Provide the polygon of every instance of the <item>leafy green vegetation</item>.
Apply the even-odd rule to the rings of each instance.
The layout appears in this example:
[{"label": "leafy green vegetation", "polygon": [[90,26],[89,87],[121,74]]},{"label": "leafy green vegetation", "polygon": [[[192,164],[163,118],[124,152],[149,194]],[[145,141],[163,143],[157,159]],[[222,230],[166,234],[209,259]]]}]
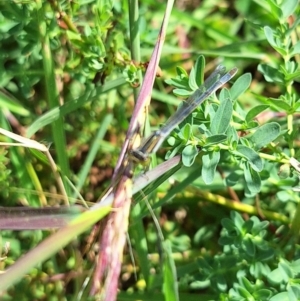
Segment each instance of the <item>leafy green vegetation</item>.
[{"label": "leafy green vegetation", "polygon": [[[207,1],[177,1],[172,9],[154,86],[144,133],[146,137],[172,116],[181,102],[194,92],[220,63],[228,69],[238,67],[238,74],[220,90],[203,103],[173,131],[156,154],[152,154],[148,169],[154,170],[145,174],[144,166],[135,166],[127,249],[110,251],[124,253],[119,284],[118,300],[270,300],[300,300],[299,232],[300,228],[299,186],[299,94],[297,90],[300,74],[299,7],[297,0],[253,0]],[[99,238],[114,198],[105,190],[116,182],[113,174],[152,52],[158,39],[165,10],[173,2],[90,0],[66,1],[0,1],[0,129],[0,206],[7,207],[0,210],[0,267],[0,300],[110,300],[109,296],[90,294],[95,271],[99,266],[98,255],[102,250]],[[104,206],[97,204],[103,194]],[[54,207],[52,211],[40,210],[45,207]],[[61,228],[53,234],[51,228]]]}]

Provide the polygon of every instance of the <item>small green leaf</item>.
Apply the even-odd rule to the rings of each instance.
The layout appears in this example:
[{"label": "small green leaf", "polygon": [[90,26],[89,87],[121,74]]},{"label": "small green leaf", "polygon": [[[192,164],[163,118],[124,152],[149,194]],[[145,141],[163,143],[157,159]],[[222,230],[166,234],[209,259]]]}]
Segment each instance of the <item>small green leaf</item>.
[{"label": "small green leaf", "polygon": [[261,289],[253,293],[253,298],[254,296],[255,300],[269,300],[272,295],[272,291],[268,289]]},{"label": "small green leaf", "polygon": [[300,273],[300,259],[298,259],[292,262],[291,263],[291,268],[293,269],[293,273],[296,274]]},{"label": "small green leaf", "polygon": [[290,301],[290,299],[288,293],[289,292],[283,292],[279,293],[270,298],[270,301]]},{"label": "small green leaf", "polygon": [[298,102],[293,106],[295,111],[300,111],[298,110],[300,106],[300,102]]},{"label": "small green leaf", "polygon": [[190,283],[189,288],[190,289],[193,291],[194,290],[199,290],[208,289],[211,285],[211,281],[207,279],[208,280],[201,281],[197,280]]},{"label": "small green leaf", "polygon": [[268,108],[269,108],[269,105],[259,105],[257,106],[256,106],[250,110],[249,111],[246,116],[245,119],[245,120],[247,123],[251,121],[259,114]]},{"label": "small green leaf", "polygon": [[205,124],[201,124],[198,128],[199,131],[201,135],[203,135],[210,136],[211,134],[211,133],[208,128],[207,128]]},{"label": "small green leaf", "polygon": [[277,50],[278,46],[277,42],[275,41],[274,37],[277,35],[275,31],[268,26],[265,26],[264,28],[264,32],[267,39],[270,45],[276,50]]},{"label": "small green leaf", "polygon": [[190,96],[192,92],[188,90],[184,89],[179,89],[177,88],[173,90],[173,92],[176,96],[185,97]]},{"label": "small green leaf", "polygon": [[171,86],[173,86],[179,89],[189,90],[188,82],[188,78],[181,79],[177,78],[174,78],[170,79],[166,79],[165,82],[166,83]]},{"label": "small green leaf", "polygon": [[205,142],[205,146],[215,145],[224,141],[228,138],[227,137],[225,134],[218,134],[220,135],[215,135],[207,137],[206,141]]},{"label": "small green leaf", "polygon": [[226,280],[224,276],[222,275],[216,275],[218,276],[214,279],[216,283],[217,287],[220,292],[225,292],[228,288]]},{"label": "small green leaf", "polygon": [[298,79],[300,76],[300,70],[298,70],[292,73],[287,74],[285,77],[286,82],[288,82]]},{"label": "small green leaf", "polygon": [[211,130],[212,134],[221,134],[225,133],[228,128],[232,116],[233,108],[232,104],[230,99],[228,99],[221,103],[216,112],[211,122]]},{"label": "small green leaf", "polygon": [[177,76],[181,78],[188,78],[188,74],[185,69],[179,66],[176,67]]},{"label": "small green leaf", "polygon": [[251,142],[252,142],[256,149],[258,150],[266,146],[280,135],[280,126],[278,123],[272,122],[270,123],[265,124],[258,128],[254,134],[247,139]]},{"label": "small green leaf", "polygon": [[292,284],[287,288],[289,295],[290,301],[298,301],[300,298],[300,287],[298,283],[294,284]]},{"label": "small green leaf", "polygon": [[277,268],[275,269],[268,274],[267,275],[268,278],[270,283],[274,285],[274,284],[276,285],[280,284],[283,280],[283,276],[279,268]]},{"label": "small green leaf", "polygon": [[276,20],[277,18],[277,20],[281,18],[282,14],[281,10],[278,6],[274,0],[264,0],[266,1],[262,1],[268,3],[269,5],[270,11],[272,15],[273,15]]},{"label": "small green leaf", "polygon": [[[202,85],[204,81],[204,75],[205,61],[205,57],[202,55],[200,55],[197,59],[192,70],[194,70],[193,75],[194,79],[193,80],[195,88],[196,89]],[[190,73],[190,77],[191,79],[191,75]],[[190,87],[192,88],[191,84]]]},{"label": "small green leaf", "polygon": [[254,301],[253,298],[249,292],[244,288],[240,286],[237,286],[237,290],[241,296],[245,298],[247,300],[252,300]]},{"label": "small green leaf", "polygon": [[245,164],[244,173],[245,182],[246,186],[245,187],[245,192],[246,196],[253,196],[260,192],[261,186],[261,180],[259,174],[259,173],[254,170],[247,164]]},{"label": "small green leaf", "polygon": [[180,132],[183,139],[187,140],[187,142],[190,138],[192,134],[192,128],[191,124],[187,123],[183,126],[183,127]]},{"label": "small green leaf", "polygon": [[290,55],[293,56],[297,54],[300,54],[300,41],[299,41],[291,48],[291,51]]},{"label": "small green leaf", "polygon": [[255,261],[251,264],[250,265],[250,274],[256,278],[261,278],[262,275],[266,276],[269,275],[270,271],[270,269],[268,265],[263,263],[260,261]]},{"label": "small green leaf", "polygon": [[253,293],[255,289],[255,285],[250,282],[247,278],[243,277],[241,277],[241,281],[243,285],[249,292]]},{"label": "small green leaf", "polygon": [[193,240],[196,245],[200,245],[202,243],[209,241],[209,239],[212,239],[215,233],[216,229],[216,227],[211,227],[211,225],[206,225],[202,227],[198,229],[198,230],[195,234]]},{"label": "small green leaf", "polygon": [[242,233],[242,229],[244,224],[244,220],[241,215],[237,212],[235,211],[231,211],[230,214],[230,216],[238,230],[239,230],[240,233]]},{"label": "small green leaf", "polygon": [[287,281],[291,278],[293,278],[295,276],[290,266],[289,261],[288,263],[285,259],[281,259],[281,261],[279,263],[278,267],[282,274],[283,278]]},{"label": "small green leaf", "polygon": [[242,247],[247,254],[251,257],[255,257],[256,251],[255,246],[252,239],[248,235],[243,239],[242,243]]},{"label": "small green leaf", "polygon": [[185,69],[181,67],[176,67],[177,76],[175,78],[167,79],[164,81],[169,85],[171,85],[179,89],[181,89],[190,90],[189,85],[189,78],[187,73]]},{"label": "small green leaf", "polygon": [[286,61],[285,63],[285,67],[281,69],[284,73],[285,77],[292,73],[293,73],[298,70],[298,65],[293,61]]},{"label": "small green leaf", "polygon": [[243,173],[239,171],[236,171],[232,172],[226,177],[225,182],[226,180],[226,185],[231,187],[237,184],[241,178],[242,174]]},{"label": "small green leaf", "polygon": [[239,137],[237,132],[235,128],[233,126],[229,126],[226,132],[227,137],[231,144],[235,143],[233,142],[237,142],[239,141]]},{"label": "small green leaf", "polygon": [[221,103],[228,99],[228,98],[231,99],[232,99],[230,92],[227,88],[223,88],[223,90],[222,88],[219,94],[219,97],[218,98],[220,102]]},{"label": "small green leaf", "polygon": [[278,110],[282,109],[283,110],[286,112],[289,112],[292,108],[287,102],[279,99],[269,98],[270,104],[271,104],[270,106]]},{"label": "small green leaf", "polygon": [[252,77],[250,73],[246,73],[239,77],[234,83],[230,89],[231,100],[234,101],[242,94],[248,89],[251,83]]},{"label": "small green leaf", "polygon": [[269,82],[274,83],[272,82],[281,84],[285,82],[285,80],[284,76],[281,71],[277,68],[274,68],[266,64],[259,64],[258,69],[258,71],[262,73],[264,76],[266,81]]},{"label": "small green leaf", "polygon": [[165,158],[167,160],[173,157],[177,154],[179,153],[182,148],[182,144],[178,144],[178,145],[174,147],[173,145],[172,148],[172,149],[166,153]]},{"label": "small green leaf", "polygon": [[248,122],[246,127],[248,130],[251,129],[257,128],[259,125],[260,124],[256,121],[251,121],[249,122]]},{"label": "small green leaf", "polygon": [[192,91],[194,91],[198,89],[198,87],[196,81],[196,71],[194,66],[193,66],[190,73],[189,78],[189,86]]},{"label": "small green leaf", "polygon": [[82,38],[81,34],[70,30],[66,30],[66,34],[67,34],[69,40],[73,41],[78,40],[76,41],[81,41],[82,39]]},{"label": "small green leaf", "polygon": [[254,222],[251,218],[247,220],[246,220],[243,225],[242,227],[242,231],[243,235],[244,236],[249,233],[251,233],[252,227],[253,229]]},{"label": "small green leaf", "polygon": [[258,172],[262,171],[263,167],[263,162],[262,160],[256,152],[252,149],[244,145],[238,145],[236,151],[232,152],[235,154],[240,155],[245,158],[246,158],[248,162],[254,170]]},{"label": "small green leaf", "polygon": [[298,7],[299,1],[297,0],[284,0],[286,1],[281,1],[280,8],[282,12],[282,19],[284,20],[293,14],[297,7]]},{"label": "small green leaf", "polygon": [[235,231],[236,229],[235,225],[231,219],[227,218],[223,218],[221,221],[221,223],[223,227],[224,228],[229,232]]},{"label": "small green leaf", "polygon": [[198,154],[198,148],[194,145],[187,145],[184,149],[182,153],[182,161],[183,165],[188,167],[192,165],[194,163],[195,159]]},{"label": "small green leaf", "polygon": [[258,220],[258,218],[256,216],[251,218],[252,220],[256,221],[256,222],[252,228],[251,231],[252,235],[258,235],[269,226],[269,222],[267,221],[262,221],[262,222]]},{"label": "small green leaf", "polygon": [[214,179],[216,169],[218,162],[219,164],[220,156],[220,152],[216,152],[212,151],[214,152],[208,152],[203,155],[202,159],[203,163],[202,170],[202,175],[203,181],[207,184],[211,184]]},{"label": "small green leaf", "polygon": [[259,252],[257,252],[256,259],[263,262],[269,260],[274,259],[275,253],[275,251],[269,247],[267,242],[265,241],[261,242],[263,243],[258,244],[256,240],[255,242],[257,247],[257,251],[259,248]]}]

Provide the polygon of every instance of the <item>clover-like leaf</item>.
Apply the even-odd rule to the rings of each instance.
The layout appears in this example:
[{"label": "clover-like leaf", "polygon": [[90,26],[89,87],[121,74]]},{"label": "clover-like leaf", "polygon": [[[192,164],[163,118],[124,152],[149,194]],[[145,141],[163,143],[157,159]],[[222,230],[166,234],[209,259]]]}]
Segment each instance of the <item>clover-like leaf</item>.
[{"label": "clover-like leaf", "polygon": [[279,6],[282,12],[282,19],[285,19],[292,15],[298,6],[299,5],[299,1],[297,0],[288,0],[279,2],[280,3]]},{"label": "clover-like leaf", "polygon": [[194,163],[195,159],[198,154],[199,150],[198,149],[195,145],[188,145],[183,149],[182,156],[182,161],[183,165],[188,167],[192,165]]},{"label": "clover-like leaf", "polygon": [[245,188],[245,192],[246,196],[253,196],[260,192],[261,186],[261,180],[258,172],[251,168],[249,164],[246,163],[244,166],[245,166],[244,170]]},{"label": "clover-like leaf", "polygon": [[203,181],[207,184],[211,184],[214,179],[215,174],[217,165],[219,163],[220,157],[220,152],[218,151],[207,151],[202,157],[203,164],[202,167],[202,175]]},{"label": "clover-like leaf", "polygon": [[258,71],[262,73],[264,76],[266,81],[269,82],[274,83],[272,82],[281,84],[285,82],[285,79],[283,73],[277,68],[272,67],[266,64],[259,64],[258,69]]},{"label": "clover-like leaf", "polygon": [[254,150],[244,145],[238,145],[236,149],[233,153],[241,156],[246,159],[253,169],[258,172],[262,171],[263,167],[263,162],[258,153],[254,151]]},{"label": "clover-like leaf", "polygon": [[233,107],[230,99],[226,99],[225,101],[221,103],[216,112],[211,122],[211,130],[212,134],[221,134],[225,133],[229,126],[233,110]]},{"label": "clover-like leaf", "polygon": [[214,135],[207,137],[206,141],[205,142],[205,146],[215,145],[224,141],[228,138],[227,137],[225,134],[217,134],[219,135]]},{"label": "clover-like leaf", "polygon": [[199,86],[202,85],[204,80],[203,80],[205,64],[205,57],[202,55],[200,55],[197,59],[191,71],[189,78],[189,85],[192,90],[194,90],[198,89]]},{"label": "clover-like leaf", "polygon": [[245,73],[236,80],[230,89],[231,100],[234,101],[242,94],[248,89],[251,83],[252,77],[250,73]]},{"label": "clover-like leaf", "polygon": [[255,257],[256,251],[256,249],[252,239],[250,236],[247,235],[243,238],[242,243],[242,247],[247,254],[251,257]]},{"label": "clover-like leaf", "polygon": [[250,122],[251,121],[259,114],[268,108],[269,108],[269,105],[259,105],[257,106],[256,106],[250,110],[249,111],[246,116],[245,119],[246,122]]},{"label": "clover-like leaf", "polygon": [[279,124],[275,122],[271,122],[263,125],[257,129],[255,133],[248,138],[249,141],[253,143],[253,144],[257,150],[261,149],[263,147],[267,146],[267,145],[278,137],[280,133],[280,126]]},{"label": "clover-like leaf", "polygon": [[267,39],[271,46],[279,53],[283,56],[286,56],[287,54],[287,52],[284,45],[282,44],[280,39],[275,39],[275,37],[277,34],[275,31],[268,26],[265,26],[264,28],[264,32]]},{"label": "clover-like leaf", "polygon": [[226,180],[226,185],[231,187],[237,184],[240,179],[241,179],[242,175],[242,171],[234,171],[232,172],[226,177],[225,182]]}]

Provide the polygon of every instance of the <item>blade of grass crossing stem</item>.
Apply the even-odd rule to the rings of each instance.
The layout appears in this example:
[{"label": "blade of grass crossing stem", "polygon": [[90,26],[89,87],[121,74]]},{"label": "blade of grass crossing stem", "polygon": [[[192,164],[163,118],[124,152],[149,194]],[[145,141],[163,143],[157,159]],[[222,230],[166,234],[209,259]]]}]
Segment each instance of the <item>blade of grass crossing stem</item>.
[{"label": "blade of grass crossing stem", "polygon": [[[42,187],[38,177],[30,161],[26,158],[24,158],[24,152],[21,148],[17,147],[10,147],[9,149],[11,162],[14,166],[17,172],[18,177],[20,182],[17,184],[19,185],[27,190],[35,190],[39,192],[39,196],[34,196],[29,193],[25,193],[26,200],[30,206],[45,206],[47,203],[46,199],[44,195]],[[22,198],[24,199],[24,195]]]},{"label": "blade of grass crossing stem", "polygon": [[107,206],[95,210],[91,210],[84,213],[79,217],[70,222],[69,225],[61,229],[57,232],[46,239],[33,249],[14,263],[6,272],[0,275],[0,291],[4,291],[15,283],[17,282],[33,268],[52,256],[69,243],[77,236],[84,232],[110,212],[111,208]]},{"label": "blade of grass crossing stem", "polygon": [[[47,25],[43,17],[45,13],[43,6],[41,1],[37,1],[39,8],[38,12],[40,36],[42,43],[42,48],[43,66],[45,77],[45,93],[48,104],[50,109],[60,106],[59,99],[59,95],[57,90],[56,81],[53,58],[52,59],[49,37],[47,33]],[[53,139],[57,157],[58,161],[62,174],[66,177],[70,178],[70,171],[69,162],[66,151],[66,136],[64,130],[64,126],[63,119],[60,117],[51,124],[52,134]],[[68,185],[64,185],[68,195],[70,195],[70,190]],[[64,176],[63,178],[63,182],[66,183]]]},{"label": "blade of grass crossing stem", "polygon": [[5,110],[6,109],[13,113],[15,113],[18,115],[24,116],[28,116],[30,115],[30,111],[23,107],[23,105],[19,103],[17,99],[16,99],[6,91],[5,90],[5,94],[3,91],[0,91],[0,106],[2,110]]},{"label": "blade of grass crossing stem", "polygon": [[[16,172],[18,179],[18,185],[23,188],[27,190],[35,190],[39,192],[39,196],[33,196],[27,193],[25,195],[26,200],[30,206],[43,206],[47,204],[46,198],[44,195],[42,187],[38,177],[30,161],[24,156],[25,150],[21,147],[8,147],[10,161]],[[10,125],[7,123],[6,118],[2,118],[2,125],[4,129],[2,129],[1,134],[6,136],[8,141],[6,142],[15,142],[14,138],[20,137],[15,134],[11,133]],[[26,146],[25,144],[28,140],[24,139],[25,141],[15,140],[19,142],[20,142]],[[9,136],[10,132],[13,136]],[[7,134],[4,130],[8,131]],[[24,194],[22,198],[24,199]]]},{"label": "blade of grass crossing stem", "polygon": [[166,301],[179,301],[178,287],[177,280],[177,275],[176,270],[175,263],[172,257],[172,252],[171,245],[170,241],[167,240],[163,242],[163,252],[164,250],[163,257],[163,292]]},{"label": "blade of grass crossing stem", "polygon": [[138,256],[137,257],[139,260],[139,265],[141,269],[144,279],[146,283],[146,287],[149,288],[149,275],[150,269],[148,255],[149,254],[148,249],[148,245],[145,231],[142,219],[135,219],[140,215],[141,211],[141,207],[140,204],[136,204],[133,208],[131,212],[132,220],[136,221],[132,225],[129,229],[130,237],[134,241],[135,241],[134,249]]}]

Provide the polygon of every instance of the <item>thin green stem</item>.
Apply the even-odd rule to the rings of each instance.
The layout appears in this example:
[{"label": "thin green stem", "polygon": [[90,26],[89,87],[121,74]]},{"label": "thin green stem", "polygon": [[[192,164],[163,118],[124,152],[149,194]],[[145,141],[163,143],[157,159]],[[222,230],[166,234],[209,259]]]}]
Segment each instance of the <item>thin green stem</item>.
[{"label": "thin green stem", "polygon": [[[264,153],[259,152],[258,155],[262,158],[270,161],[279,162],[283,164],[288,164],[290,163],[288,157],[284,158],[282,158],[282,156],[271,155]],[[222,144],[218,144],[218,148],[219,147],[224,150],[228,150],[228,152],[231,148],[228,146]]]},{"label": "thin green stem", "polygon": [[[59,99],[59,94],[57,90],[55,74],[55,69],[51,52],[49,37],[47,33],[47,25],[45,21],[44,15],[45,13],[42,4],[40,0],[38,1],[40,8],[38,12],[39,30],[42,47],[43,66],[44,70],[45,78],[45,93],[50,109],[60,106]],[[59,115],[59,118],[51,123],[53,139],[60,168],[63,175],[69,178],[70,176],[70,170],[69,163],[66,151],[67,148],[66,143],[66,139],[64,131],[64,125],[63,120]]]},{"label": "thin green stem", "polygon": [[[130,42],[131,56],[133,61],[139,64],[140,64],[141,60],[140,47],[140,43],[139,22],[140,21],[139,14],[139,9],[138,0],[130,0],[128,1],[129,7],[129,15],[130,37]],[[142,73],[140,69],[138,69],[137,74],[138,79],[141,84],[142,81]],[[135,99],[136,100],[138,96],[139,90],[138,88],[137,88],[133,90]]]}]

